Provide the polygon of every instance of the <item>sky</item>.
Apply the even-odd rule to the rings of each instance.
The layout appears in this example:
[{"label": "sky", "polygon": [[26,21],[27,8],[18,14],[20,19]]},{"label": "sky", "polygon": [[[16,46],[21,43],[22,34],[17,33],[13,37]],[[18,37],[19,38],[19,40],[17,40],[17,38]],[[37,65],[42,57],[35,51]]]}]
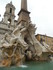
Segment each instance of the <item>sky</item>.
[{"label": "sky", "polygon": [[[27,0],[28,2],[28,11],[32,12],[31,13],[30,15],[32,23],[35,24],[36,24],[37,30],[36,29],[36,34],[41,34],[53,37],[53,0]],[[21,0],[5,0],[0,0],[0,15],[1,13],[0,21],[2,19],[5,11],[5,7],[7,3],[11,3],[9,2],[12,1],[12,2],[16,9],[15,11],[16,19],[18,19],[18,15],[17,15],[20,10],[21,4]]]}]

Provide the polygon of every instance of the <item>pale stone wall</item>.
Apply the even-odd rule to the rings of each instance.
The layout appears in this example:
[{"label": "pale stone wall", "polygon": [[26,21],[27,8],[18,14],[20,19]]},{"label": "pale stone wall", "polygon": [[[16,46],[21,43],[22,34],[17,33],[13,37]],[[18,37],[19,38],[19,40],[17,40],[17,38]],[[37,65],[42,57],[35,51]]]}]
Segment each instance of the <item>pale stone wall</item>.
[{"label": "pale stone wall", "polygon": [[5,22],[6,24],[8,19],[6,15],[3,20],[4,24]]},{"label": "pale stone wall", "polygon": [[36,34],[36,38],[37,38],[39,42],[41,39],[42,38],[45,42],[46,43],[51,47],[53,47],[53,37],[47,36],[46,35],[42,35],[38,34],[37,36]]},{"label": "pale stone wall", "polygon": [[11,25],[10,26],[10,28],[8,27],[9,25],[8,23],[1,23],[0,21],[0,28],[12,30],[15,28]]},{"label": "pale stone wall", "polygon": [[9,29],[8,24],[1,22],[0,23],[0,44],[1,46],[1,41],[5,34],[6,33],[12,33],[13,29],[14,31],[14,26],[11,25]]},{"label": "pale stone wall", "polygon": [[27,21],[26,22],[30,20],[29,14],[25,12],[21,12],[18,19],[18,23],[23,20],[23,21]]}]

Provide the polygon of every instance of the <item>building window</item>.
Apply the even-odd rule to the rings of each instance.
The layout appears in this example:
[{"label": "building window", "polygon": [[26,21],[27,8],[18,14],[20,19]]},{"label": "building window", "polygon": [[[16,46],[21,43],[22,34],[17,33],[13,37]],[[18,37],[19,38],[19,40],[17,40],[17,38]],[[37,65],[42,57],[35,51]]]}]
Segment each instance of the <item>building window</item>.
[{"label": "building window", "polygon": [[10,28],[11,23],[11,19],[8,19],[8,28]]},{"label": "building window", "polygon": [[10,13],[12,13],[12,8],[10,8]]}]

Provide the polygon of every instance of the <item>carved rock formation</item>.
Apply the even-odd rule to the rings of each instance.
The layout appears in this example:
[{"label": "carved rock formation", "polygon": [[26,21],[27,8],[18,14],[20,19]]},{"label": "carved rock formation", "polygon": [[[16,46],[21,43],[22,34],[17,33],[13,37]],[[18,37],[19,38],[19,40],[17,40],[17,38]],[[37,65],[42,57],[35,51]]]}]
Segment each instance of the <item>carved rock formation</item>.
[{"label": "carved rock formation", "polygon": [[[35,55],[40,56],[42,52],[40,45],[41,46],[38,42],[35,37],[35,30],[36,30],[35,26],[34,26],[30,23],[26,23],[25,21],[25,25],[19,24],[14,30],[11,35],[6,33],[4,37],[1,42],[2,46],[1,44],[2,48],[1,46],[2,51],[2,55],[5,55],[2,57],[3,59],[1,63],[3,66],[9,66],[13,65],[13,64],[18,66],[21,65],[22,61],[22,60],[26,55],[28,59],[33,59],[33,57],[37,56]],[[27,24],[28,24],[28,25],[27,26]],[[38,52],[37,53],[37,51],[38,51]]]}]

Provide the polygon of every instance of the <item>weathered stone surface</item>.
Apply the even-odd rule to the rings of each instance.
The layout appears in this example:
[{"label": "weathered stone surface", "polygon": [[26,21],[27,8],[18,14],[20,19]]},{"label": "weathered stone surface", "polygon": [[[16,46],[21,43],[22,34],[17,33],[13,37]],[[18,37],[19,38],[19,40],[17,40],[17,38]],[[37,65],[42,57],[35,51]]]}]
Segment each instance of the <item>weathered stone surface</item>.
[{"label": "weathered stone surface", "polygon": [[[21,2],[22,5],[21,10],[18,15],[19,15],[18,22],[18,24],[16,21],[17,26],[13,28],[12,29],[12,32],[8,33],[10,32],[5,33],[3,37],[0,42],[0,47],[2,55],[1,54],[2,60],[0,60],[1,61],[0,66],[6,66],[17,65],[18,66],[22,64],[23,62],[23,58],[24,60],[27,56],[27,59],[32,60],[44,60],[44,58],[42,56],[43,49],[45,46],[44,44],[44,46],[36,39],[35,34],[36,29],[37,29],[35,25],[33,24],[32,23],[30,19],[29,14],[30,12],[27,11],[27,3],[26,2],[28,1],[26,0],[22,0],[22,4]],[[7,23],[8,18],[10,22],[10,28],[7,27],[9,29],[6,29],[11,31],[10,29],[11,29],[11,25],[12,27],[11,23],[14,24],[14,18],[15,18],[14,14],[15,9],[16,8],[12,7],[12,10],[13,8],[14,10],[11,11],[11,13],[10,11],[11,15],[10,14],[8,16],[7,11],[9,14],[9,11],[7,8],[10,8],[10,7],[12,3],[10,3],[10,6],[7,6],[9,5],[8,3],[7,5],[6,11],[4,17],[5,19],[3,20]],[[48,50],[52,52],[53,52],[53,51],[51,51],[50,47]],[[9,17],[10,15],[12,17]],[[7,26],[5,25],[4,25],[5,27]],[[26,4],[24,4],[25,2]],[[11,21],[12,19],[12,23]]]},{"label": "weathered stone surface", "polygon": [[[32,56],[34,56],[35,54],[37,55],[40,54],[40,52],[39,49],[36,50],[36,48],[38,48],[38,46],[40,46],[38,42],[36,41],[36,39],[34,39],[35,38],[35,35],[34,35],[35,33],[34,33],[35,31],[34,30],[35,29],[31,23],[26,23],[29,24],[28,26],[24,26],[24,25],[20,24],[14,30],[11,35],[7,33],[5,35],[1,42],[2,45],[1,45],[2,47],[1,48],[2,48],[2,53],[4,56],[3,56],[3,60],[2,63],[4,66],[8,66],[12,64],[19,65],[22,63],[21,61],[22,61],[23,58],[23,59],[26,53],[28,59],[32,59]],[[37,54],[36,53],[35,51],[39,51]],[[12,58],[14,58],[14,62]],[[31,27],[32,27],[32,30],[31,30]],[[36,42],[37,42],[37,45],[36,45]],[[34,48],[34,49],[31,49],[31,48]],[[10,62],[8,62],[8,59]],[[35,47],[37,47],[35,48]],[[35,41],[34,41],[35,40]],[[34,50],[35,49],[35,50]],[[26,51],[26,52],[25,51]],[[9,60],[10,59],[10,60]]]}]

